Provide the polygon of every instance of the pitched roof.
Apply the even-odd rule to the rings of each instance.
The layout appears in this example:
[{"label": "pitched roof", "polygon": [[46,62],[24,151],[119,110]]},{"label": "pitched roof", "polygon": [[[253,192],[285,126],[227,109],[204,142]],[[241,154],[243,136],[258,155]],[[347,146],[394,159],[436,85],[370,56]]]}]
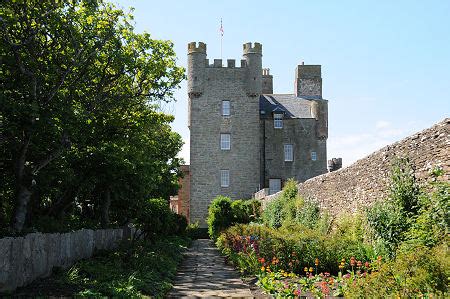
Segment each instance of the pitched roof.
[{"label": "pitched roof", "polygon": [[285,113],[285,118],[312,118],[311,111],[311,101],[303,98],[300,98],[293,94],[266,94],[260,96],[260,115],[269,115],[273,112],[280,111]]}]

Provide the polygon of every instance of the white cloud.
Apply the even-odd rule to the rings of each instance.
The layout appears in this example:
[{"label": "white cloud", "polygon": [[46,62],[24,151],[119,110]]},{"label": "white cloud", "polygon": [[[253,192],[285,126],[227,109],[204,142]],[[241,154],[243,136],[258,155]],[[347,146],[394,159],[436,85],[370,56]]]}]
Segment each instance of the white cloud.
[{"label": "white cloud", "polygon": [[368,132],[344,134],[335,136],[330,136],[328,140],[328,159],[336,157],[340,157],[343,158],[343,165],[347,166],[364,157],[385,146],[400,140],[420,130],[419,122],[415,122],[395,124],[384,120],[378,120]]}]

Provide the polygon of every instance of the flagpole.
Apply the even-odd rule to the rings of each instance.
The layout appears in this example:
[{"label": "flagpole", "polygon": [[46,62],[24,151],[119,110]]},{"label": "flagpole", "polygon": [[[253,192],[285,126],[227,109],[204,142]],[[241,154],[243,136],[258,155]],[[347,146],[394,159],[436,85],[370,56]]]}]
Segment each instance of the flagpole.
[{"label": "flagpole", "polygon": [[220,34],[220,43],[221,57],[221,61],[223,58],[223,30],[222,17],[221,19],[220,23],[221,21]]}]

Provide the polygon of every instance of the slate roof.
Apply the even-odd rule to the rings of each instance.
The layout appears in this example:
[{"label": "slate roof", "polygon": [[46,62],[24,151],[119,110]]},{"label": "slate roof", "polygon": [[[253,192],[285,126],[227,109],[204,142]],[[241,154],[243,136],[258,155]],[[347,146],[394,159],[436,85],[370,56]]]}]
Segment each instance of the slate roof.
[{"label": "slate roof", "polygon": [[285,115],[285,118],[312,118],[310,105],[312,101],[297,97],[295,94],[266,94],[260,96],[259,102],[260,106],[260,116],[263,117],[264,115],[269,116],[272,112],[277,111],[284,111]]}]

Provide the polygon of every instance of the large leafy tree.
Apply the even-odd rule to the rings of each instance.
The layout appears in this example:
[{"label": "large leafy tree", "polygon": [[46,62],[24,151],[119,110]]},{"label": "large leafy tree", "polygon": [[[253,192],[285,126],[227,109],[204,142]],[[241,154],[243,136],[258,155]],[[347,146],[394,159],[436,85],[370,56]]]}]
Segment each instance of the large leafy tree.
[{"label": "large leafy tree", "polygon": [[174,89],[184,77],[184,70],[176,65],[172,42],[152,39],[148,33],[136,34],[131,23],[132,16],[106,2],[87,0],[58,1],[18,0],[3,3],[0,9],[0,51],[2,59],[0,74],[1,93],[0,136],[2,179],[0,221],[9,221],[13,230],[20,232],[34,214],[60,215],[76,207],[91,210],[94,216],[99,216],[104,224],[108,224],[111,205],[121,207],[120,201],[135,200],[149,196],[161,196],[159,190],[173,186],[173,175],[179,161],[174,157],[181,147],[181,137],[169,129],[172,117],[157,112],[156,101],[171,100]]}]

